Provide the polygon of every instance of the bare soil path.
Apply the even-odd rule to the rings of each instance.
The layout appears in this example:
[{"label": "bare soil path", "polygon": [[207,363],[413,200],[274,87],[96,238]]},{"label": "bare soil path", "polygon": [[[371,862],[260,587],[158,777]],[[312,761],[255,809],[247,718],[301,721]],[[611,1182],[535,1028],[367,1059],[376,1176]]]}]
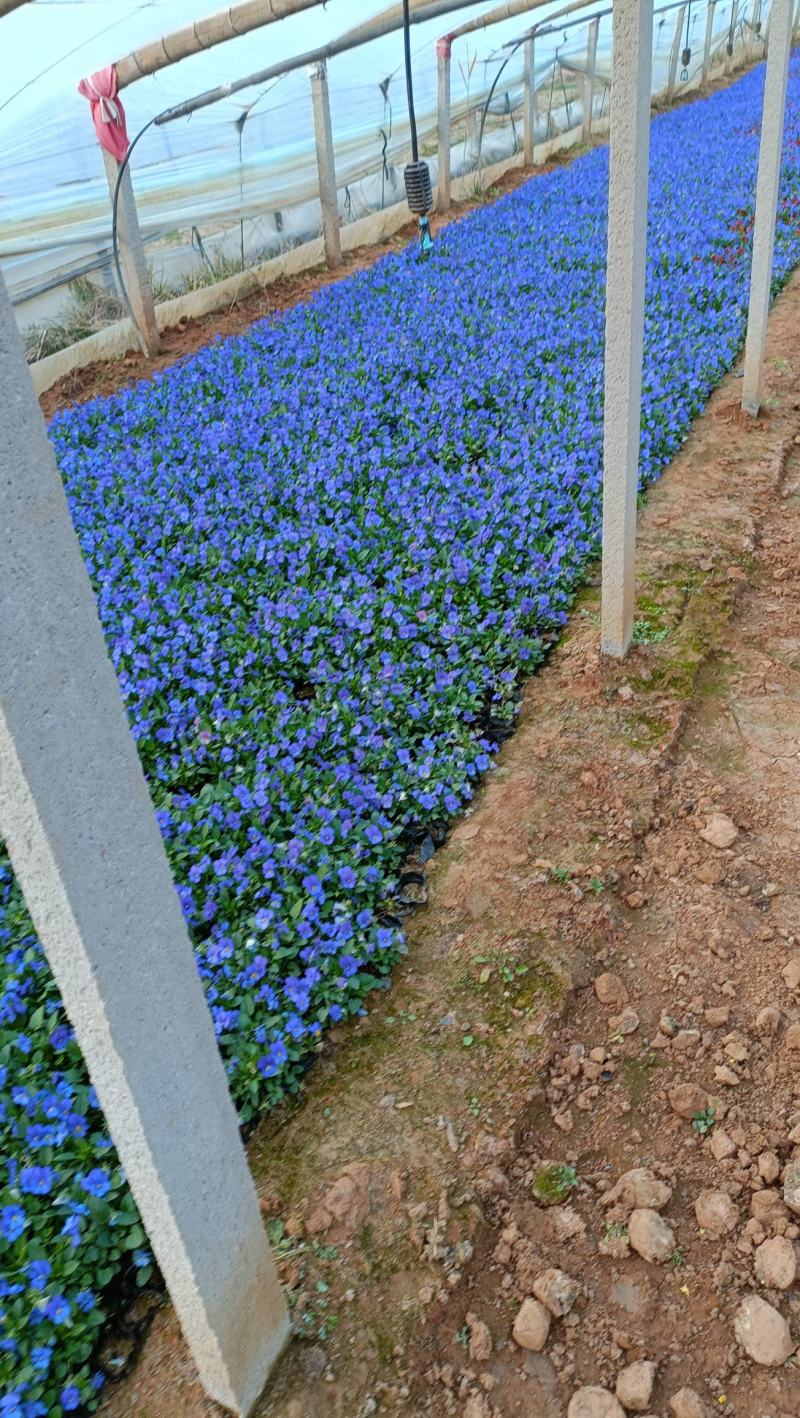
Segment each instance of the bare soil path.
[{"label": "bare soil path", "polygon": [[[584,591],[563,643],[527,688],[518,732],[503,748],[478,801],[423,872],[429,901],[410,920],[407,963],[365,1019],[328,1037],[301,1102],[262,1123],[248,1149],[292,1301],[298,1334],[258,1410],[260,1418],[366,1418],[372,1414],[562,1418],[580,1386],[614,1387],[632,1363],[626,1410],[666,1418],[800,1418],[800,1246],[800,656],[800,277],[775,305],[769,332],[767,406],[757,423],[738,415],[739,379],[726,379],[640,515],[637,645],[623,666],[599,660],[597,588]],[[197,1387],[173,1315],[160,1312],[134,1374],[106,1396],[105,1418],[195,1418],[217,1412]],[[553,1311],[542,1349],[522,1348],[511,1335],[522,1305],[537,1293]],[[520,1337],[539,1344],[548,1323],[541,1306],[527,1304]],[[619,1418],[620,1410],[592,1394],[569,1418]],[[615,1192],[622,1174],[648,1169]]]}]

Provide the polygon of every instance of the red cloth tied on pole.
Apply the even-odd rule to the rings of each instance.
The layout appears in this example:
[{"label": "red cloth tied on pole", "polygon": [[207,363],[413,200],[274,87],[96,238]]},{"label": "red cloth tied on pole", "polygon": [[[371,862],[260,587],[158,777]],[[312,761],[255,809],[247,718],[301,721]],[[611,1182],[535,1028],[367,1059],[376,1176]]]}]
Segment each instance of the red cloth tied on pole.
[{"label": "red cloth tied on pole", "polygon": [[116,66],[112,64],[84,79],[78,84],[78,92],[90,101],[92,119],[100,144],[121,164],[124,159],[129,147],[124,109],[117,95],[117,79]]}]

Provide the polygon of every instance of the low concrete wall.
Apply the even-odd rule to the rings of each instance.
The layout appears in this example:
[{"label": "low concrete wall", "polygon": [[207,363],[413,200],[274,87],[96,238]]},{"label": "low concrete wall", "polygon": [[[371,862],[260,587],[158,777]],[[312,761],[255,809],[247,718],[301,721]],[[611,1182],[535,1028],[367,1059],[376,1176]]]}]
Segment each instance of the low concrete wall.
[{"label": "low concrete wall", "polygon": [[[278,280],[323,266],[325,257],[322,237],[291,249],[241,273],[171,299],[155,306],[159,331],[174,326],[184,319],[196,319],[229,307]],[[141,349],[138,336],[132,321],[128,317],[75,344],[31,364],[31,379],[38,395],[46,391],[67,374],[96,362],[122,359],[128,352]],[[341,226],[341,246],[345,252],[387,240],[410,221],[409,209],[404,201]],[[450,192],[454,201],[466,200],[500,180],[506,172],[523,166],[523,152],[516,152],[498,162],[453,179]],[[555,155],[581,145],[582,129],[580,125],[534,148],[535,165],[541,165]],[[594,119],[593,136],[598,137],[609,132],[608,116]],[[710,73],[709,82],[724,76],[724,64]],[[683,86],[675,99],[700,86],[699,82]],[[664,93],[653,96],[653,107],[663,104]]]}]

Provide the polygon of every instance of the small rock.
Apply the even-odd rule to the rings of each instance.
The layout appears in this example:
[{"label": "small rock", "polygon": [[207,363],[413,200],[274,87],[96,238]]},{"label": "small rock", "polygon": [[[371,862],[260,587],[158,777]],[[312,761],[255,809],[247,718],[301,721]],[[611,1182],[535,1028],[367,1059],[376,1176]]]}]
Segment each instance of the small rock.
[{"label": "small rock", "polygon": [[616,1384],[616,1396],[626,1410],[636,1413],[644,1413],[648,1411],[657,1372],[657,1364],[646,1360],[639,1360],[629,1365],[620,1372]]},{"label": "small rock", "polygon": [[642,1208],[634,1210],[629,1220],[628,1233],[631,1247],[648,1262],[662,1262],[668,1259],[675,1249],[675,1234],[668,1224],[655,1210]]},{"label": "small rock", "polygon": [[597,1386],[588,1386],[580,1389],[573,1395],[568,1407],[567,1418],[625,1418],[624,1410],[616,1398],[606,1390]]},{"label": "small rock", "polygon": [[695,1114],[704,1112],[707,1108],[709,1103],[708,1094],[696,1084],[686,1082],[677,1084],[669,1089],[669,1100],[672,1110],[681,1117],[691,1120]]},{"label": "small rock", "polygon": [[787,1167],[784,1175],[783,1200],[788,1209],[796,1215],[800,1215],[800,1159],[794,1159]]},{"label": "small rock", "polygon": [[579,1284],[561,1270],[552,1268],[545,1271],[536,1278],[533,1287],[534,1295],[554,1317],[561,1317],[567,1314],[572,1307],[579,1293]]},{"label": "small rock", "polygon": [[484,1394],[474,1393],[469,1396],[462,1412],[462,1418],[492,1418],[492,1406],[489,1400]]},{"label": "small rock", "polygon": [[704,1019],[710,1028],[717,1029],[727,1026],[730,1018],[730,1007],[711,1007],[704,1011]]},{"label": "small rock", "polygon": [[521,1348],[534,1352],[541,1352],[544,1348],[548,1337],[551,1321],[550,1312],[537,1300],[529,1297],[524,1300],[513,1325],[512,1334],[513,1339]]},{"label": "small rock", "polygon": [[753,1361],[761,1365],[771,1367],[783,1364],[792,1352],[793,1346],[787,1322],[778,1310],[756,1295],[750,1295],[741,1304],[734,1323],[735,1339]]},{"label": "small rock", "polygon": [[800,1023],[794,1023],[787,1029],[784,1042],[787,1048],[791,1050],[800,1050]]},{"label": "small rock", "polygon": [[764,1241],[756,1250],[754,1260],[755,1273],[759,1281],[765,1288],[784,1291],[792,1288],[797,1274],[797,1261],[794,1245],[784,1236],[777,1236]]},{"label": "small rock", "polygon": [[493,1341],[488,1326],[473,1313],[467,1313],[466,1322],[469,1338],[469,1356],[477,1362],[484,1362],[489,1359],[493,1349]]},{"label": "small rock", "polygon": [[672,1194],[671,1188],[655,1177],[654,1173],[648,1168],[635,1168],[622,1175],[612,1189],[601,1198],[601,1205],[605,1206],[618,1205],[627,1212],[642,1208],[659,1212],[670,1201]]},{"label": "small rock", "polygon": [[740,1085],[741,1081],[740,1077],[728,1065],[721,1065],[714,1068],[714,1077],[716,1082],[727,1087],[736,1087]]},{"label": "small rock", "polygon": [[557,1206],[550,1209],[548,1214],[550,1223],[558,1239],[562,1241],[584,1239],[586,1232],[586,1226],[582,1218],[571,1206]]},{"label": "small rock", "polygon": [[778,1219],[785,1216],[785,1209],[779,1192],[773,1188],[756,1190],[751,1197],[751,1213],[753,1217],[767,1227],[773,1226]]},{"label": "small rock", "polygon": [[729,817],[720,813],[713,813],[709,819],[704,829],[700,831],[701,838],[714,848],[723,849],[730,847],[739,835],[738,829]]},{"label": "small rock", "polygon": [[736,1145],[726,1132],[721,1128],[715,1128],[710,1138],[709,1147],[716,1161],[720,1161],[733,1156],[737,1150]]},{"label": "small rock", "polygon": [[597,999],[604,1005],[621,1009],[628,1003],[629,996],[625,985],[620,976],[612,973],[605,973],[594,979],[594,988]]},{"label": "small rock", "polygon": [[793,956],[787,963],[782,972],[782,977],[786,985],[790,990],[795,991],[800,987],[800,956]]},{"label": "small rock", "polygon": [[711,1189],[700,1192],[695,1203],[695,1213],[698,1223],[703,1230],[717,1236],[729,1234],[738,1225],[739,1217],[737,1209],[730,1197],[724,1192]]},{"label": "small rock", "polygon": [[776,1007],[768,1006],[761,1009],[756,1017],[754,1024],[754,1031],[761,1036],[770,1037],[775,1035],[780,1025],[780,1012]]},{"label": "small rock", "polygon": [[759,1174],[762,1179],[768,1186],[775,1182],[779,1176],[781,1168],[779,1159],[775,1153],[771,1151],[765,1151],[759,1155],[757,1162],[757,1166]]},{"label": "small rock", "polygon": [[675,1394],[669,1401],[669,1406],[676,1418],[708,1418],[708,1410],[700,1397],[695,1390],[685,1387]]},{"label": "small rock", "polygon": [[638,1029],[640,1022],[639,1016],[632,1008],[628,1007],[619,1015],[609,1017],[609,1029],[611,1034],[618,1034],[624,1036],[628,1036],[632,1034]]}]

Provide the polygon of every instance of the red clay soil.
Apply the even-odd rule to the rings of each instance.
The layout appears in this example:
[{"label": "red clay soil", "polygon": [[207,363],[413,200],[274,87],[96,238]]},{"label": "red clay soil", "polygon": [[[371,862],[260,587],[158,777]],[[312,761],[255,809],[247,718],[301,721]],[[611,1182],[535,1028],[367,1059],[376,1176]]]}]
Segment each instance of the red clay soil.
[{"label": "red clay soil", "polygon": [[[408,960],[367,1018],[326,1040],[301,1103],[263,1122],[248,1149],[294,1314],[296,1336],[257,1410],[259,1418],[365,1418],[378,1414],[505,1418],[620,1418],[627,1410],[664,1418],[800,1418],[800,935],[800,359],[800,279],[794,278],[770,318],[765,416],[749,422],[738,415],[740,380],[727,378],[640,515],[636,646],[622,666],[598,656],[598,590],[584,592],[562,643],[526,690],[521,720],[475,804],[425,871],[428,901],[411,919]],[[105,1418],[199,1418],[217,1411],[200,1390],[172,1312],[163,1307],[132,1376],[106,1394]]]}]

